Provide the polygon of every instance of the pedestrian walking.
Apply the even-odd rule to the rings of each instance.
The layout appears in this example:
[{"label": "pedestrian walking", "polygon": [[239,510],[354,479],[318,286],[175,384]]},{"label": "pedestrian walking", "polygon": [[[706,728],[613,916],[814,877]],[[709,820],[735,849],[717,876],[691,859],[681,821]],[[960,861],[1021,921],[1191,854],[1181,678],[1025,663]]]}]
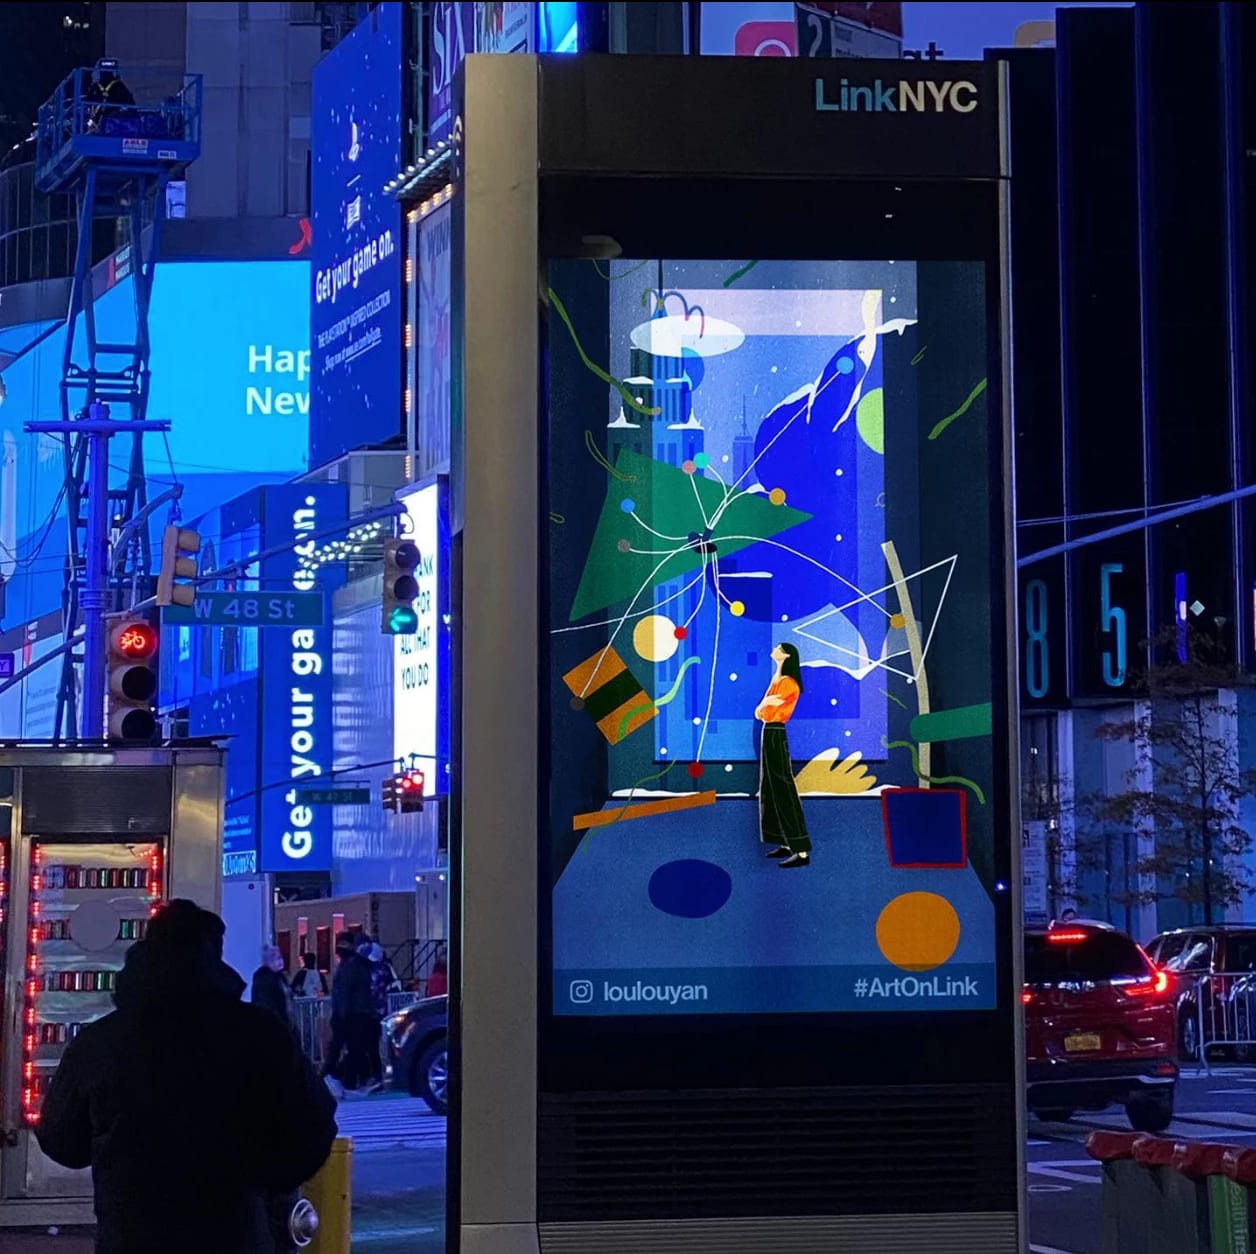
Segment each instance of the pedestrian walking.
[{"label": "pedestrian walking", "polygon": [[292,1193],[324,1164],[335,1136],[334,1104],[289,1034],[270,1012],[238,1000],[243,984],[222,962],[212,938],[222,936],[222,921],[188,901],[175,900],[153,917],[145,940],[132,947],[117,983],[114,1012],[85,1027],[68,1045],[46,1095],[36,1135],[45,1154],[68,1169],[91,1168],[97,1221],[95,1254],[275,1254],[276,1242],[271,1213],[275,1197]]},{"label": "pedestrian walking", "polygon": [[251,999],[253,1003],[272,1012],[288,1027],[293,1027],[292,1000],[292,991],[284,977],[285,964],[282,951],[272,944],[263,947],[261,966],[255,971],[252,978]]},{"label": "pedestrian walking", "polygon": [[324,1073],[329,1088],[338,1096],[357,1089],[370,1078],[370,1070],[366,1039],[373,1010],[369,960],[358,952],[360,939],[348,931],[337,936],[336,949],[339,962],[332,982],[331,1038]]},{"label": "pedestrian walking", "polygon": [[387,1016],[389,994],[400,989],[400,982],[391,964],[387,959],[381,946],[374,942],[370,947],[368,954],[371,970],[371,986],[373,1005],[372,1019],[367,1034],[367,1044],[369,1048],[370,1072],[374,1089],[383,1088],[383,1061],[381,1045],[383,1019]]},{"label": "pedestrian walking", "polygon": [[446,996],[448,991],[448,984],[447,961],[443,946],[436,953],[431,970],[428,976],[425,995],[429,997]]},{"label": "pedestrian walking", "polygon": [[326,996],[328,992],[328,986],[325,974],[317,968],[315,955],[307,951],[301,954],[301,967],[297,972],[292,983],[292,991],[297,998],[305,997]]}]

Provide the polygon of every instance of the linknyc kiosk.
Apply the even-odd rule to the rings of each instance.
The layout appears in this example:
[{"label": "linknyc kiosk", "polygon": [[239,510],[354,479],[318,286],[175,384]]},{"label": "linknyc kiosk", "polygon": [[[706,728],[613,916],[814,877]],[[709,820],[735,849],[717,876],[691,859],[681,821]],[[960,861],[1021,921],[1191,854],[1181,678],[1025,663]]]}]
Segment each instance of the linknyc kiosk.
[{"label": "linknyc kiosk", "polygon": [[1006,1253],[1022,1249],[1016,746],[1012,636],[1003,79],[999,63],[471,56],[457,88],[453,163],[453,483],[457,744],[450,1241],[466,1254],[836,1251]]}]

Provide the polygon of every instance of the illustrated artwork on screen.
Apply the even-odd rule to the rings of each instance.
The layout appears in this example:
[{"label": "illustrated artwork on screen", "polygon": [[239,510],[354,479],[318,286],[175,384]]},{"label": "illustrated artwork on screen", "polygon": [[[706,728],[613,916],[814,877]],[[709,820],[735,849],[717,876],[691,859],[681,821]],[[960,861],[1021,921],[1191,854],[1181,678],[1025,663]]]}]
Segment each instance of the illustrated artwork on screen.
[{"label": "illustrated artwork on screen", "polygon": [[618,260],[551,262],[548,294],[551,786],[554,1011],[581,1014],[692,1013],[986,1008],[994,1004],[993,788],[990,445],[983,268],[971,263]]}]

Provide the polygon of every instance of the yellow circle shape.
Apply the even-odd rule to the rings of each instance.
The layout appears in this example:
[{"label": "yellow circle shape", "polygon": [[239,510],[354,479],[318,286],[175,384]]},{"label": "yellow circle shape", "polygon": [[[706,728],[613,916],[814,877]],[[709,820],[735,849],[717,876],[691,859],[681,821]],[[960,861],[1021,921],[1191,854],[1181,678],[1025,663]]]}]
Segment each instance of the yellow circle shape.
[{"label": "yellow circle shape", "polygon": [[661,615],[649,615],[639,620],[633,630],[633,645],[637,652],[643,659],[655,663],[665,661],[673,656],[677,650],[679,643],[675,635],[675,623],[668,617]]},{"label": "yellow circle shape", "polygon": [[889,624],[892,629],[903,629],[906,624],[906,617],[901,613],[895,613],[890,616]]},{"label": "yellow circle shape", "polygon": [[914,972],[923,972],[940,966],[952,956],[958,944],[961,929],[959,917],[949,901],[935,893],[916,891],[895,896],[881,911],[876,924],[876,938],[880,951],[889,962],[903,970]]},{"label": "yellow circle shape", "polygon": [[734,600],[729,603],[729,611],[732,616],[737,617],[743,616],[745,612],[745,607],[743,602],[739,600]]},{"label": "yellow circle shape", "polygon": [[770,490],[768,494],[768,498],[771,504],[775,506],[779,506],[784,504],[786,499],[786,494],[784,489],[778,487]]}]

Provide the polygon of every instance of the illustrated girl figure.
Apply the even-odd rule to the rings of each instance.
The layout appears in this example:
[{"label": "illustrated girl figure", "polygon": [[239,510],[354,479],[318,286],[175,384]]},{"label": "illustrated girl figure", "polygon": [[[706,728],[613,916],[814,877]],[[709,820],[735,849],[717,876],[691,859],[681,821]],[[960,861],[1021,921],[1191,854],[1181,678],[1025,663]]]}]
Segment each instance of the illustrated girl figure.
[{"label": "illustrated girl figure", "polygon": [[761,842],[768,847],[766,857],[779,860],[781,869],[810,865],[811,843],[793,774],[786,729],[803,689],[798,648],[788,642],[776,645],[771,655],[775,665],[774,677],[754,714],[763,724],[761,749],[760,796]]}]

